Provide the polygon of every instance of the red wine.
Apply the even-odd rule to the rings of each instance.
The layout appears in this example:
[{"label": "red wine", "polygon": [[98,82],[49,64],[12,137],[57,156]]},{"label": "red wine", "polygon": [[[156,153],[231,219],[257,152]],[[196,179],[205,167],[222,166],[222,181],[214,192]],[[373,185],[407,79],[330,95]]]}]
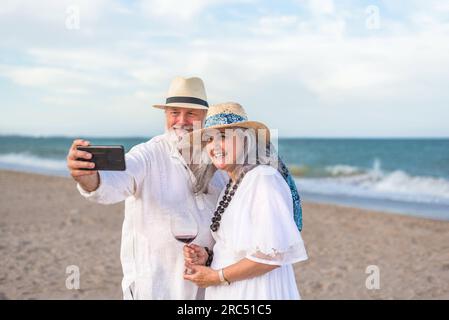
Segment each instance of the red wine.
[{"label": "red wine", "polygon": [[180,236],[175,236],[175,239],[181,242],[188,244],[195,240],[196,236],[197,235],[178,235]]}]

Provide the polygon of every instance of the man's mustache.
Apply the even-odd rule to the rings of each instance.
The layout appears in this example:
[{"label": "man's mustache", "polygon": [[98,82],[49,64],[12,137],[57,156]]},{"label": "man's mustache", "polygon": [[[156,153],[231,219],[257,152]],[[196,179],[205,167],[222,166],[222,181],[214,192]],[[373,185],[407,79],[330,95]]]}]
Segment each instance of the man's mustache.
[{"label": "man's mustache", "polygon": [[193,126],[191,125],[176,125],[172,126],[172,129],[180,130],[191,131],[193,130]]}]

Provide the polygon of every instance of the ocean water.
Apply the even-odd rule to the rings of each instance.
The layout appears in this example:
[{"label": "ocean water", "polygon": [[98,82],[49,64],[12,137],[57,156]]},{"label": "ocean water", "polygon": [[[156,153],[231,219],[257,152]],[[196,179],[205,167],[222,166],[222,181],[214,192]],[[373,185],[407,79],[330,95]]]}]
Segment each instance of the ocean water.
[{"label": "ocean water", "polygon": [[[340,204],[439,219],[449,220],[449,139],[301,139],[280,139],[278,145],[279,153],[294,175],[302,198],[309,201]],[[73,138],[61,137],[42,137],[0,136],[0,168],[15,170],[68,176],[65,159]],[[144,137],[128,138],[87,138],[94,144],[123,144],[127,151],[133,146],[149,139]]]}]

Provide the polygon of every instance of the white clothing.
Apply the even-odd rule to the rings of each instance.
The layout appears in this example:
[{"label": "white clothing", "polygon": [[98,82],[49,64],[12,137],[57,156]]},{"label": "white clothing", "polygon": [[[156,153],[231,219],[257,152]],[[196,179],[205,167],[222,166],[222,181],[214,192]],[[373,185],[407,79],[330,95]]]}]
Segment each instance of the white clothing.
[{"label": "white clothing", "polygon": [[201,298],[205,295],[194,283],[183,279],[184,265],[183,244],[174,239],[170,227],[170,215],[188,210],[195,216],[199,226],[199,234],[193,243],[211,248],[214,243],[209,228],[213,211],[219,194],[226,182],[224,173],[217,171],[209,186],[210,193],[195,195],[192,190],[195,178],[177,149],[172,132],[155,137],[147,142],[134,146],[126,155],[126,171],[99,171],[100,183],[98,189],[92,192],[87,192],[77,185],[79,192],[89,200],[104,204],[112,204],[125,200],[125,214],[122,231],[121,252],[121,261],[124,275],[122,283],[124,299],[192,299]]},{"label": "white clothing", "polygon": [[[293,207],[290,189],[281,174],[274,168],[264,165],[260,165],[247,173],[241,182],[231,202],[224,212],[221,219],[219,229],[212,234],[216,242],[214,248],[214,257],[211,267],[217,270],[236,263],[242,259],[246,258],[256,262],[281,266],[263,275],[232,283],[228,286],[224,285],[207,287],[205,299],[300,299],[292,264],[308,259],[301,235],[293,219]],[[223,189],[218,201],[220,202],[224,193]]]}]

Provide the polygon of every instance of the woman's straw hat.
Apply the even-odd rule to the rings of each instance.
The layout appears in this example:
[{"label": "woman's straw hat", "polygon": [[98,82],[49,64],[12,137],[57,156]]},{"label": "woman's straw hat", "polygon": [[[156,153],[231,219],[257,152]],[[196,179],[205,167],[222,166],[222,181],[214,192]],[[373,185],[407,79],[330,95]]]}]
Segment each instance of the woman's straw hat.
[{"label": "woman's straw hat", "polygon": [[165,109],[167,107],[176,107],[198,109],[202,109],[207,110],[209,106],[207,102],[207,98],[205,89],[203,81],[199,77],[185,78],[181,77],[177,77],[171,82],[166,98],[166,104],[153,105],[153,107],[161,109]]},{"label": "woman's straw hat", "polygon": [[233,102],[227,102],[214,105],[210,107],[206,116],[205,124],[203,129],[194,131],[189,134],[191,143],[194,137],[199,136],[200,138],[209,133],[213,130],[218,130],[236,128],[240,128],[253,129],[257,131],[257,136],[261,130],[267,143],[270,141],[270,130],[265,124],[255,121],[248,121],[248,117],[244,109],[240,104]]}]

